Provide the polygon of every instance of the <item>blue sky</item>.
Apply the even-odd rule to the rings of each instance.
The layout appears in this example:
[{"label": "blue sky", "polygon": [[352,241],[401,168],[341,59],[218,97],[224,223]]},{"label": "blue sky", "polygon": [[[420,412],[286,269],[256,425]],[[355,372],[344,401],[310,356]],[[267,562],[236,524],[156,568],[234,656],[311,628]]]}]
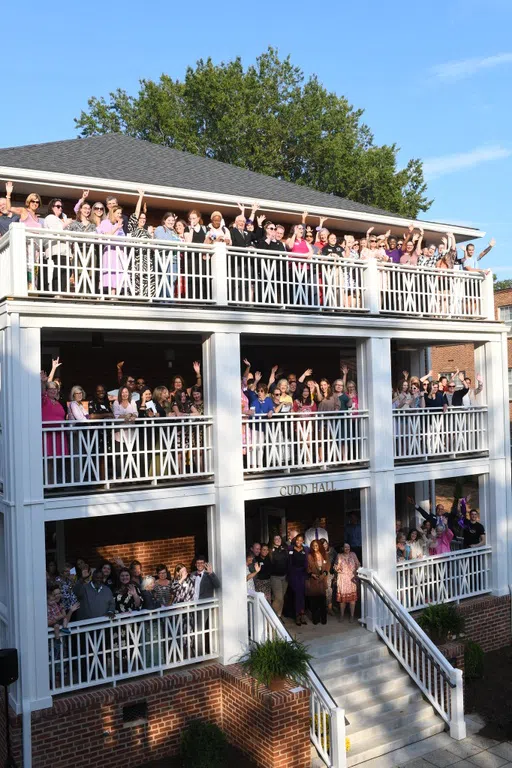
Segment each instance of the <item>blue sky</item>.
[{"label": "blue sky", "polygon": [[105,95],[119,87],[135,94],[140,77],[157,79],[162,72],[181,78],[187,65],[210,55],[216,62],[240,55],[247,64],[271,44],[309,74],[315,72],[326,87],[346,96],[355,107],[365,108],[365,119],[379,143],[397,142],[404,164],[410,156],[423,158],[429,182],[429,195],[436,200],[424,218],[476,225],[497,239],[497,246],[484,262],[502,278],[512,277],[512,262],[508,241],[511,196],[508,183],[512,175],[512,41],[512,3],[508,0],[433,0],[428,4],[374,0],[325,0],[321,3],[260,0],[258,4],[242,6],[230,0],[213,5],[200,0],[187,5],[156,1],[145,7],[128,0],[110,12],[73,4],[52,13],[30,13],[30,3],[21,19],[13,6],[3,9],[3,29],[11,31],[3,38],[3,56],[8,65],[2,84],[2,118],[0,122],[0,147],[76,137],[73,120],[86,106],[88,97]]}]

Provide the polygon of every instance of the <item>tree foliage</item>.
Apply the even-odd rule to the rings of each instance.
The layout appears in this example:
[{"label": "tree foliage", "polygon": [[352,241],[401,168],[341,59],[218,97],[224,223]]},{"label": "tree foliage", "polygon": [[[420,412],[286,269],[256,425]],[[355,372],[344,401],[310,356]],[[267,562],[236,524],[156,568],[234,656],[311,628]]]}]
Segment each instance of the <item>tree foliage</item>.
[{"label": "tree foliage", "polygon": [[158,82],[141,79],[138,95],[134,97],[119,89],[105,98],[92,97],[75,123],[82,137],[120,131],[131,136],[228,163],[364,203],[374,205],[407,217],[416,217],[420,211],[426,211],[432,202],[427,199],[421,160],[411,159],[404,169],[397,169],[397,144],[377,146],[369,127],[362,122],[363,111],[352,107],[345,98],[325,89],[314,74],[307,81],[302,71],[291,63],[290,56],[280,60],[277,49],[270,48],[245,70],[240,59],[215,65],[211,59],[198,61],[195,68],[188,67],[184,80],[174,80],[164,73]]},{"label": "tree foliage", "polygon": [[493,274],[494,283],[493,284],[494,291],[498,291],[502,290],[511,289],[512,287],[512,279],[498,280],[496,274]]}]

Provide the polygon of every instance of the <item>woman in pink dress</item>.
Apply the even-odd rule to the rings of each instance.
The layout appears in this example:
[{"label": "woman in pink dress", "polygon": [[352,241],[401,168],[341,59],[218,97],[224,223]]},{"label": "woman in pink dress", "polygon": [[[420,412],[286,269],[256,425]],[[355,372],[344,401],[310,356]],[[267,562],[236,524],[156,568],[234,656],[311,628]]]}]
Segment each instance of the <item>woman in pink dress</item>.
[{"label": "woman in pink dress", "polygon": [[289,252],[296,255],[289,257],[287,275],[287,293],[287,304],[309,306],[318,303],[318,281],[312,284],[312,274],[310,270],[310,263],[305,263],[311,260],[313,253],[313,247],[305,240],[305,219],[308,213],[304,212],[303,217],[303,223],[293,226],[286,242],[286,246]]},{"label": "woman in pink dress", "polygon": [[[43,436],[44,481],[49,485],[56,485],[58,477],[63,477],[64,460],[57,457],[69,456],[69,448],[67,436],[63,432],[57,431],[46,431]],[[43,427],[45,427],[47,422],[64,422],[66,417],[65,411],[59,400],[59,387],[55,381],[47,381],[43,390],[41,406]]]},{"label": "woman in pink dress", "polygon": [[451,550],[451,542],[454,537],[453,532],[444,524],[442,523],[436,526],[436,542],[434,555],[435,553],[436,555],[449,553]]},{"label": "woman in pink dress", "polygon": [[334,569],[337,574],[337,599],[340,604],[340,621],[343,620],[346,604],[349,603],[350,615],[349,622],[352,623],[354,619],[355,608],[358,597],[357,588],[357,571],[360,566],[357,556],[352,552],[349,543],[343,544],[343,551],[338,556],[334,565]]},{"label": "woman in pink dress", "polygon": [[[119,246],[105,246],[101,259],[101,271],[103,292],[112,295],[116,295],[122,286],[125,269],[124,258],[125,254],[123,248]],[[123,229],[123,213],[121,207],[117,206],[108,211],[108,215],[97,228],[98,234],[109,234],[117,237],[121,237],[126,235]]]}]

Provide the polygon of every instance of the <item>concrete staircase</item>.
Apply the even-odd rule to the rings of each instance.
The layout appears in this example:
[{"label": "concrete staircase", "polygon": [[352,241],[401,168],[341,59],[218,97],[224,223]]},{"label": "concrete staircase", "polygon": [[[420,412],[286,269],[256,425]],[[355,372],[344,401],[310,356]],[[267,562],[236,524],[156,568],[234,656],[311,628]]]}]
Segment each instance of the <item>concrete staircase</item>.
[{"label": "concrete staircase", "polygon": [[[347,758],[348,766],[353,766],[438,733],[444,730],[445,724],[376,634],[359,627],[348,633],[320,637],[309,645],[309,650],[314,656],[312,666],[338,705],[344,708],[346,718],[349,722],[345,733],[352,743]],[[313,767],[324,765],[314,749]]]}]

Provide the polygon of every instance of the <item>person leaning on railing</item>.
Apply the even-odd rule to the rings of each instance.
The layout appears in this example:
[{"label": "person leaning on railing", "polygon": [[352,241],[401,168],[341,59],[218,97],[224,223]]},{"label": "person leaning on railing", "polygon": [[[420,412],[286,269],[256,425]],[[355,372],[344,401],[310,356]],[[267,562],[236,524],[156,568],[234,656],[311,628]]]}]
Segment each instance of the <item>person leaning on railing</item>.
[{"label": "person leaning on railing", "polygon": [[83,581],[82,574],[74,586],[73,590],[80,603],[80,607],[77,612],[76,616],[77,620],[93,619],[108,616],[112,618],[115,614],[115,607],[114,598],[110,589],[103,582],[103,574],[100,569],[96,569],[92,575],[92,581],[87,583]]}]

